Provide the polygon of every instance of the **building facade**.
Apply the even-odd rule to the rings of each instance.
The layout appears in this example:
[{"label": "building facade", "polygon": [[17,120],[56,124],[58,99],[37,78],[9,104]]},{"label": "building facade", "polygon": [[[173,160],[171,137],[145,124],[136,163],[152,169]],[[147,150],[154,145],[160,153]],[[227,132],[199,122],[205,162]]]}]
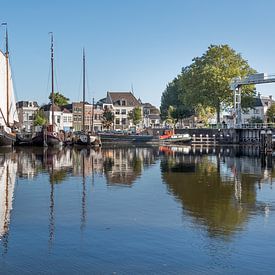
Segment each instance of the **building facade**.
[{"label": "building facade", "polygon": [[[97,104],[93,106],[93,105],[87,102],[85,102],[85,107],[84,105],[85,111],[84,116],[85,118],[84,123],[85,131],[95,132],[103,130],[102,129],[102,118],[103,110],[101,106]],[[72,103],[73,123],[73,127],[74,131],[82,131],[83,125],[83,103],[81,102],[74,102]]]},{"label": "building facade", "polygon": [[160,127],[160,112],[158,108],[149,103],[144,103],[142,104],[143,114],[143,124],[145,128],[149,128],[149,127],[153,128],[156,127]]},{"label": "building facade", "polygon": [[36,101],[20,101],[16,103],[17,113],[18,111],[19,123],[20,127],[22,131],[29,132],[33,132],[34,130],[34,125],[35,115],[39,108],[39,107]]},{"label": "building facade", "polygon": [[[55,130],[57,131],[61,131],[61,130],[66,132],[68,131],[72,131],[73,129],[73,114],[67,109],[63,107],[60,107],[56,105],[55,104],[53,109],[54,113],[54,121],[56,128]],[[49,124],[52,124],[52,104],[48,104],[41,107],[41,108],[44,112]]]},{"label": "building facade", "polygon": [[[131,112],[137,107],[142,109],[141,103],[140,103],[132,93],[133,92],[122,92],[108,91],[107,94],[106,99],[103,100],[103,109],[105,106],[108,108],[114,113],[114,124],[113,128],[116,130],[122,130],[129,129],[133,124],[129,118],[128,117],[130,112]],[[141,123],[136,127],[141,128],[142,123],[141,119]]]}]

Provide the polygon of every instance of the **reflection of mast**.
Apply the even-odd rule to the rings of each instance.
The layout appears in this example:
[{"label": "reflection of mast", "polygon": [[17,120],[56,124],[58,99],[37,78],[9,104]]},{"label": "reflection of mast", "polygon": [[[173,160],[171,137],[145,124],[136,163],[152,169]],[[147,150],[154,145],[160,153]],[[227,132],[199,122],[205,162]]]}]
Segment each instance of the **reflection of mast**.
[{"label": "reflection of mast", "polygon": [[82,196],[81,219],[81,230],[83,230],[85,226],[86,222],[86,190],[85,173],[85,163],[84,154],[82,154],[82,188],[83,186],[82,192]]},{"label": "reflection of mast", "polygon": [[4,216],[3,233],[4,231],[3,239],[4,253],[7,253],[8,247],[8,240],[9,232],[8,234],[9,218],[10,211],[9,206],[9,165],[7,165],[6,172],[5,193],[5,211]]},{"label": "reflection of mast", "polygon": [[[53,244],[54,234],[55,225],[54,208],[54,182],[53,178],[50,178],[50,189],[51,187],[50,194],[50,199],[49,216],[49,248],[51,248]],[[53,176],[53,159],[52,161],[52,165],[51,170]]]}]

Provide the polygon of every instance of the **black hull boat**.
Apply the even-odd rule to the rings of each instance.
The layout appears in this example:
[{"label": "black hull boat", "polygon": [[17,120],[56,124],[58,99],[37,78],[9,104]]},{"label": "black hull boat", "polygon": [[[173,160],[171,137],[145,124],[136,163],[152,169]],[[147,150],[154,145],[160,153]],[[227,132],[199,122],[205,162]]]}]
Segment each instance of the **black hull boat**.
[{"label": "black hull boat", "polygon": [[6,132],[3,128],[3,130],[0,130],[0,147],[3,146],[13,146],[16,140],[16,135],[12,133],[10,133]]},{"label": "black hull boat", "polygon": [[51,146],[58,146],[62,144],[62,140],[60,138],[58,133],[56,132],[50,132],[42,133],[44,132],[39,132],[33,137],[31,141],[31,145],[36,146],[42,147]]},{"label": "black hull boat", "polygon": [[127,134],[123,134],[105,133],[99,133],[102,144],[107,143],[143,143],[152,142],[153,140],[153,136],[151,135],[145,135]]}]

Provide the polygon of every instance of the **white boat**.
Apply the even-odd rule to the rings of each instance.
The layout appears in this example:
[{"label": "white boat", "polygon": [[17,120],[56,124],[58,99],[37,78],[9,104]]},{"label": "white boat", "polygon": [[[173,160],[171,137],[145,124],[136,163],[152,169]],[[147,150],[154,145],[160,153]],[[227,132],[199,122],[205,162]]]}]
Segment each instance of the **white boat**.
[{"label": "white boat", "polygon": [[6,28],[6,50],[4,54],[0,49],[0,109],[0,146],[11,146],[15,143],[16,139],[16,133],[12,130],[14,126],[15,122],[19,122],[16,107],[16,103],[14,93],[13,84],[10,65],[9,62],[8,39],[8,34]]}]

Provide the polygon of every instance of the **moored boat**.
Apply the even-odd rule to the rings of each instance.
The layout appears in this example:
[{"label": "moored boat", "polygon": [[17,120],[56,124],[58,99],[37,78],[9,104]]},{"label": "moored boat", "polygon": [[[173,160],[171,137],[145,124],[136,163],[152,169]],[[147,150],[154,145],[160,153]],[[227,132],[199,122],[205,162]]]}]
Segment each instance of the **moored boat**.
[{"label": "moored boat", "polygon": [[153,135],[147,135],[129,134],[119,133],[115,133],[101,132],[103,133],[99,133],[99,135],[101,139],[102,144],[107,143],[142,143],[151,142],[153,139]]},{"label": "moored boat", "polygon": [[191,142],[192,139],[190,135],[188,134],[174,134],[174,131],[172,130],[166,130],[164,134],[159,137],[160,141],[164,143],[186,143]]},{"label": "moored boat", "polygon": [[[16,108],[16,103],[14,94],[13,83],[12,79],[10,66],[9,61],[8,38],[8,33],[6,27],[6,50],[4,54],[0,49],[0,146],[11,146],[15,143],[16,139],[16,133],[13,131],[15,123],[18,122],[18,116]],[[5,23],[1,25],[6,25]]]}]

